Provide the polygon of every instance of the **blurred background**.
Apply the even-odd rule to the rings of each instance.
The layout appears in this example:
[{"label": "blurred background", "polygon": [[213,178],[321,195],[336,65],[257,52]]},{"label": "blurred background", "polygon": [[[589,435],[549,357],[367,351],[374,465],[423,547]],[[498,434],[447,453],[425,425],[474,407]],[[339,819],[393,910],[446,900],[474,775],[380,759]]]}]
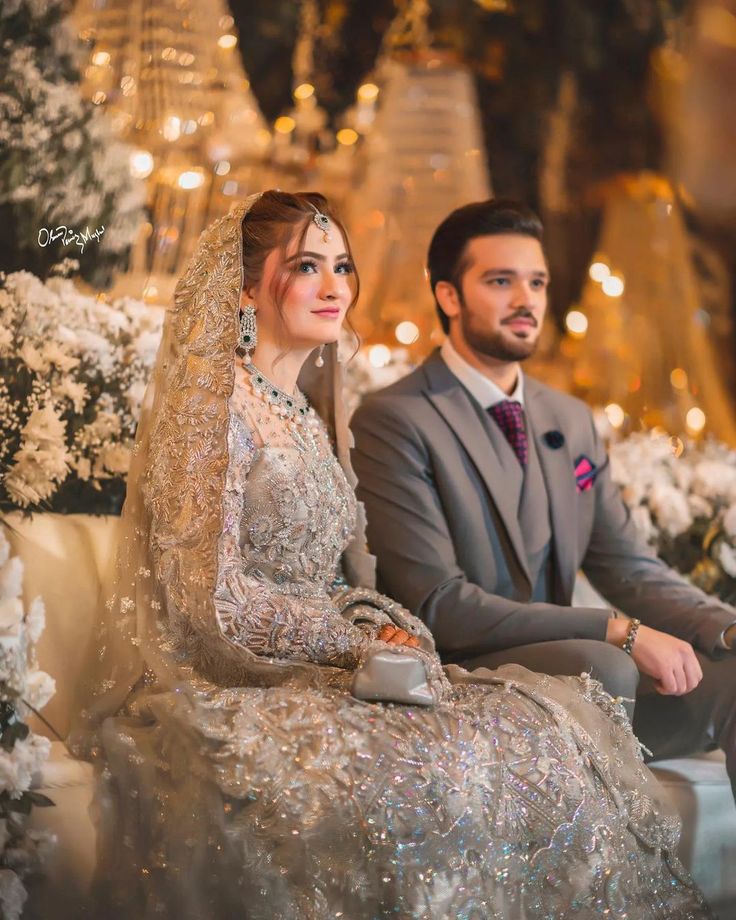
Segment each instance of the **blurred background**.
[{"label": "blurred background", "polygon": [[441,339],[423,269],[432,228],[455,206],[493,194],[521,198],[537,209],[545,223],[552,279],[550,320],[531,372],[601,408],[612,430],[663,428],[673,436],[701,437],[709,433],[736,445],[734,296],[736,272],[736,126],[729,104],[736,85],[736,8],[733,0],[615,0],[593,5],[567,0],[235,0],[43,0],[5,0],[0,15],[0,37],[7,52],[0,66],[0,106],[5,124],[0,139],[0,267],[47,278],[52,269],[73,275],[77,288],[109,303],[121,295],[165,306],[202,229],[236,200],[265,187],[320,190],[337,202],[349,227],[364,288],[354,321],[363,341],[363,366],[376,385],[427,354]]}]

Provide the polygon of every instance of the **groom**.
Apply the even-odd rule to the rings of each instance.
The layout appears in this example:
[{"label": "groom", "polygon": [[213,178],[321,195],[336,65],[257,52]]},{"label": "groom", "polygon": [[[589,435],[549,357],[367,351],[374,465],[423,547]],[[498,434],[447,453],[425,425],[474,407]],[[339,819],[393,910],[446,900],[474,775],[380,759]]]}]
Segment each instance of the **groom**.
[{"label": "groom", "polygon": [[[436,230],[429,249],[428,271],[446,341],[418,369],[396,384],[368,397],[353,417],[354,467],[359,479],[358,495],[366,505],[369,543],[378,560],[380,587],[423,619],[433,631],[442,659],[473,669],[514,662],[551,675],[591,672],[612,694],[636,700],[634,727],[641,740],[658,757],[673,756],[719,746],[725,750],[730,778],[736,796],[736,658],[729,653],[736,642],[736,611],[685,582],[643,546],[611,475],[607,456],[586,405],[523,374],[520,363],[534,353],[547,306],[548,273],[539,218],[527,208],[506,199],[470,204],[451,213]],[[612,609],[575,606],[571,601],[577,570],[581,568]],[[640,626],[614,612],[613,607],[642,622]]]}]

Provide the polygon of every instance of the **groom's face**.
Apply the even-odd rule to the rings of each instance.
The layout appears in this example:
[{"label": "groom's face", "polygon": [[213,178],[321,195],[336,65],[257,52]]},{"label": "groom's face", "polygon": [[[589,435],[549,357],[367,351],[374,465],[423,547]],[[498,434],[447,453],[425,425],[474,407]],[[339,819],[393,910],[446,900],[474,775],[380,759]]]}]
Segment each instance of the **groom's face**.
[{"label": "groom's face", "polygon": [[457,315],[451,322],[470,348],[482,355],[501,361],[519,361],[531,356],[536,349],[547,304],[548,270],[542,246],[535,238],[518,234],[500,234],[474,238],[466,246]]}]

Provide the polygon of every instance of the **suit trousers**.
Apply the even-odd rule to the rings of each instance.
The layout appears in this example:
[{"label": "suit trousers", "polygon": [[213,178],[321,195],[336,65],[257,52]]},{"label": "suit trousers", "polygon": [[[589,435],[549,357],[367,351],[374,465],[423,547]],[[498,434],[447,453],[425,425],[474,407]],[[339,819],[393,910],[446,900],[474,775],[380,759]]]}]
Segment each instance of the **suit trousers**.
[{"label": "suit trousers", "polygon": [[584,671],[600,681],[611,695],[622,697],[633,722],[634,731],[641,742],[658,759],[682,756],[718,748],[725,752],[727,769],[736,801],[736,655],[723,652],[711,658],[696,650],[703,673],[703,680],[693,691],[682,696],[663,695],[656,692],[651,678],[640,675],[632,658],[618,648],[600,640],[561,640],[526,645],[486,654],[459,663],[470,671],[478,667],[496,668],[503,664],[516,663],[535,671],[552,675],[576,675]]}]

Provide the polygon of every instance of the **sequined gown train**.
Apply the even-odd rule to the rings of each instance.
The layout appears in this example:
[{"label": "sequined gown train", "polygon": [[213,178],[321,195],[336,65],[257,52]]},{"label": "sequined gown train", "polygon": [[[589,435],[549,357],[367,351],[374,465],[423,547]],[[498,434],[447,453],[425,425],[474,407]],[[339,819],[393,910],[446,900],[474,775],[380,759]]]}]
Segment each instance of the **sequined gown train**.
[{"label": "sequined gown train", "polygon": [[220,581],[219,626],[231,649],[245,648],[273,662],[289,659],[312,663],[248,685],[233,678],[230,665],[185,623],[168,639],[190,677],[189,693],[166,688],[148,671],[118,714],[105,720],[97,753],[101,844],[96,892],[107,916],[228,920],[356,920],[386,918],[542,920],[603,917],[636,920],[704,918],[710,914],[674,854],[679,823],[642,760],[622,709],[587,678],[554,679],[513,666],[469,675],[455,666],[441,671],[432,651],[421,652],[443,699],[433,707],[361,702],[349,694],[352,671],[375,644],[376,629],[393,614],[431,643],[425,627],[375,592],[350,590],[341,579],[340,559],[352,529],[357,504],[321,423],[311,408],[297,426],[271,414],[255,379],[240,369],[233,398],[221,555],[226,561]]}]

